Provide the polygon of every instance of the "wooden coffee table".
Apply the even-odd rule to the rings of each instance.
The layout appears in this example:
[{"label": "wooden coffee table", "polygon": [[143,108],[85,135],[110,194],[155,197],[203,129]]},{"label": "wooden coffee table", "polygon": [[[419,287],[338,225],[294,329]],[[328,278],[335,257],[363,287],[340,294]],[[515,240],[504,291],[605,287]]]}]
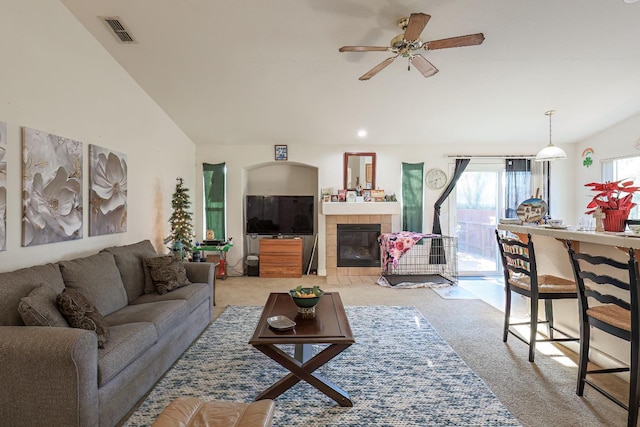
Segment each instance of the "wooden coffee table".
[{"label": "wooden coffee table", "polygon": [[[302,319],[297,312],[297,307],[288,293],[270,293],[252,338],[249,343],[291,372],[259,395],[254,400],[274,399],[302,380],[308,383],[335,401],[341,406],[349,407],[354,406],[348,393],[318,374],[313,372],[356,342],[355,341],[340,296],[334,292],[327,292],[322,297],[316,307],[315,319]],[[294,329],[286,331],[278,331],[268,327],[267,318],[282,314],[297,323]],[[295,344],[294,358],[276,346],[276,345]],[[312,344],[330,344],[314,356],[312,352]]]}]

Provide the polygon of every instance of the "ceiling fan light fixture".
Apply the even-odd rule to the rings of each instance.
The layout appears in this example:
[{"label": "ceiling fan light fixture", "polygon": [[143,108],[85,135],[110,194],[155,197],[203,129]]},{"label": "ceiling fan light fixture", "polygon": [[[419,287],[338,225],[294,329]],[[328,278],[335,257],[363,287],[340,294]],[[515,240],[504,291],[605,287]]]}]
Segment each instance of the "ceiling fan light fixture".
[{"label": "ceiling fan light fixture", "polygon": [[536,162],[549,161],[562,160],[567,158],[566,152],[560,148],[555,146],[552,144],[551,121],[552,116],[555,112],[555,110],[550,110],[544,113],[549,117],[549,144],[544,148],[538,152],[535,158]]}]

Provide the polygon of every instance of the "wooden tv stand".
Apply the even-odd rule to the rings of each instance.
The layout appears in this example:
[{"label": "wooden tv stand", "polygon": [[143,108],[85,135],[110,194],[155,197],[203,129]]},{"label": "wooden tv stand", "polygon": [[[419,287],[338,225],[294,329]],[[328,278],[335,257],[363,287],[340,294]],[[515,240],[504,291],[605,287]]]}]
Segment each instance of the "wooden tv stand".
[{"label": "wooden tv stand", "polygon": [[296,278],[302,276],[303,239],[299,238],[288,239],[284,238],[264,239],[263,237],[260,241],[259,272],[260,277],[285,278]]}]

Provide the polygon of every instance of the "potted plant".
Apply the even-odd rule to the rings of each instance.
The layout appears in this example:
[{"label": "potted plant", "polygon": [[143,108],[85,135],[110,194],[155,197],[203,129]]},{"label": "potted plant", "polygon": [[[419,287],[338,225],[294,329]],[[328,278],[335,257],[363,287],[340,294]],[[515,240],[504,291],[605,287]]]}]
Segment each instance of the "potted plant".
[{"label": "potted plant", "polygon": [[587,210],[586,214],[593,214],[599,207],[605,215],[604,222],[605,231],[614,231],[619,232],[624,231],[625,223],[631,209],[637,205],[632,200],[635,192],[639,190],[640,188],[635,186],[633,180],[618,180],[620,181],[599,183],[595,182],[585,184],[586,187],[591,187],[591,191],[596,191],[597,193],[587,206]]}]

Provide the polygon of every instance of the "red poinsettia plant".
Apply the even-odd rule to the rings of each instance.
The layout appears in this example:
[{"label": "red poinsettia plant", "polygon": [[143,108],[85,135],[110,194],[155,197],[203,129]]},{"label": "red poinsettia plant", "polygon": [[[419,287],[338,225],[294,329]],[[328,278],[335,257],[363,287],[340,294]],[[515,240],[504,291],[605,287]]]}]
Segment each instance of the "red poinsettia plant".
[{"label": "red poinsettia plant", "polygon": [[620,180],[613,182],[598,183],[594,182],[585,184],[586,187],[591,187],[592,190],[598,192],[587,206],[588,211],[584,214],[592,214],[598,208],[616,210],[624,210],[628,211],[637,205],[632,201],[634,193],[640,189],[640,187],[635,187],[633,180]]}]

